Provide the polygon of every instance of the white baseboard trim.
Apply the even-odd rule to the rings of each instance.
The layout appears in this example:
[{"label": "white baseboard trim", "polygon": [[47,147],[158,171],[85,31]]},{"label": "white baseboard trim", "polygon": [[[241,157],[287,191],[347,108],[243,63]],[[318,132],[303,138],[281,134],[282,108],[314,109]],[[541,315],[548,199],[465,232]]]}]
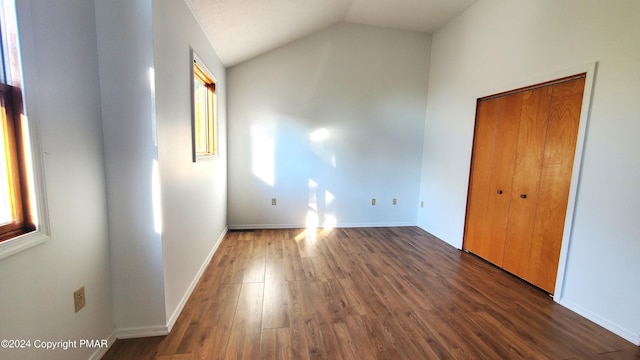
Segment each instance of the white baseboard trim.
[{"label": "white baseboard trim", "polygon": [[104,347],[101,347],[97,348],[95,352],[90,356],[88,360],[100,360],[106,353],[111,347],[117,339],[116,335],[116,331],[114,330],[107,339],[107,342],[108,346],[103,348]]},{"label": "white baseboard trim", "polygon": [[117,339],[123,339],[147,337],[168,335],[192,293],[205,270],[222,241],[228,230],[226,226],[222,233],[219,237],[197,273],[178,306],[173,313],[166,326],[156,326],[132,328],[120,329],[115,330],[108,338],[108,346],[105,348],[99,348],[92,354],[89,360],[100,360]]},{"label": "white baseboard trim", "polygon": [[168,335],[169,332],[167,326],[162,325],[160,326],[155,326],[132,328],[120,329],[116,330],[115,334],[117,339],[124,339],[146,337],[161,336]]},{"label": "white baseboard trim", "polygon": [[200,279],[210,262],[212,258],[228,231],[229,227],[225,227],[225,228],[219,237],[208,255],[193,279],[184,295],[176,308],[168,320],[167,325],[168,332],[170,332],[177,320],[187,302],[198,283]]},{"label": "white baseboard trim", "polygon": [[[304,224],[237,224],[233,225],[229,225],[228,230],[240,230],[263,229],[305,229],[308,227]],[[413,222],[394,222],[392,223],[341,223],[337,224],[332,228],[356,228],[360,227],[364,228],[379,227],[397,227],[418,226]],[[317,228],[323,228],[322,226]]]},{"label": "white baseboard trim", "polygon": [[640,334],[637,334],[596,314],[569,300],[559,299],[558,303],[563,306],[585,318],[599,325],[615,334],[636,345],[636,346],[640,346]]}]

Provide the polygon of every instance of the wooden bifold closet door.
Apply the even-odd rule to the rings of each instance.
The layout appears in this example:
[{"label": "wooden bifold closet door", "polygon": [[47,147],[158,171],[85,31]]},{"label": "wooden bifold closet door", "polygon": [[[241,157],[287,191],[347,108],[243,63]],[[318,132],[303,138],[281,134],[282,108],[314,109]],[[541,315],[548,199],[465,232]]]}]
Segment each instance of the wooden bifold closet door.
[{"label": "wooden bifold closet door", "polygon": [[550,293],[554,291],[568,199],[585,79],[585,74],[478,100],[465,230],[464,249],[524,279]]}]

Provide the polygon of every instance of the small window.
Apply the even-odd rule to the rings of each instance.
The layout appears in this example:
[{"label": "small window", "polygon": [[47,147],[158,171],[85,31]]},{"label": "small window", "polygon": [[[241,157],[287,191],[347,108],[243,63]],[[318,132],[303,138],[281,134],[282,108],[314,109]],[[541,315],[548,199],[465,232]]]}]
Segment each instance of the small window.
[{"label": "small window", "polygon": [[217,141],[216,84],[215,79],[192,50],[193,74],[193,84],[192,95],[193,99],[192,122],[192,131],[193,161],[195,162],[204,158],[217,158]]},{"label": "small window", "polygon": [[13,6],[13,1],[3,0],[0,7],[1,59],[0,74],[0,243],[35,230],[35,211],[32,200],[32,185],[28,175],[28,168],[31,163],[29,155],[28,127],[23,112],[22,96],[20,80],[20,66],[17,45],[17,33],[15,25],[15,10]]},{"label": "small window", "polygon": [[[0,0],[0,259],[13,255],[45,242],[49,237],[48,217],[45,204],[44,180],[39,153],[39,143],[33,137],[37,123],[28,118],[24,99],[26,95],[22,79],[22,69],[16,12],[15,11],[15,0]],[[25,43],[31,43],[30,35],[27,31]],[[25,57],[25,61],[31,62],[33,58]],[[31,96],[35,96],[36,90],[31,90]]]}]

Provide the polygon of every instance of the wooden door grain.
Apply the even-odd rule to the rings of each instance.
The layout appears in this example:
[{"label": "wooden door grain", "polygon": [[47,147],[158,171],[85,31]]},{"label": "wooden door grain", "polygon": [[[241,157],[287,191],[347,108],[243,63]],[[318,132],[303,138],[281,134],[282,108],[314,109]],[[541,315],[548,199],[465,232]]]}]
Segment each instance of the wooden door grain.
[{"label": "wooden door grain", "polygon": [[551,293],[554,292],[569,193],[574,158],[585,82],[585,77],[554,85],[549,121],[549,125],[544,152],[540,180],[540,198],[534,228],[529,269],[526,280]]},{"label": "wooden door grain", "polygon": [[503,268],[519,277],[526,277],[528,271],[532,237],[538,199],[538,189],[548,121],[549,108],[551,103],[551,86],[523,92],[523,104],[520,119],[520,126],[514,172],[509,213],[509,218],[507,226],[503,262]]},{"label": "wooden door grain", "polygon": [[[469,198],[469,208],[473,217],[467,219],[467,227],[468,233],[465,239],[465,249],[477,255],[498,266],[502,266],[503,254],[511,193],[511,188],[518,137],[520,113],[522,106],[523,94],[520,93],[508,98],[499,98],[480,103],[477,118],[478,129],[476,133],[476,145],[472,167],[474,180],[477,173],[478,181],[472,180]],[[486,154],[488,149],[491,155]]]},{"label": "wooden door grain", "polygon": [[492,244],[489,240],[488,228],[484,223],[484,219],[487,209],[488,197],[492,196],[488,191],[491,179],[491,166],[493,159],[499,99],[477,102],[476,128],[474,136],[474,148],[472,156],[471,175],[465,234],[464,249],[484,258],[489,256]]},{"label": "wooden door grain", "polygon": [[489,187],[489,193],[486,211],[484,215],[484,221],[482,225],[488,227],[488,239],[491,244],[488,255],[485,259],[497,265],[502,266],[504,253],[504,247],[506,236],[506,231],[509,214],[515,159],[524,93],[519,93],[512,96],[500,98],[494,149],[493,163],[491,165],[491,175]]},{"label": "wooden door grain", "polygon": [[476,117],[464,242],[465,249],[551,293],[554,289],[567,206],[585,79],[585,75],[580,75],[562,79],[485,98],[479,100]]}]

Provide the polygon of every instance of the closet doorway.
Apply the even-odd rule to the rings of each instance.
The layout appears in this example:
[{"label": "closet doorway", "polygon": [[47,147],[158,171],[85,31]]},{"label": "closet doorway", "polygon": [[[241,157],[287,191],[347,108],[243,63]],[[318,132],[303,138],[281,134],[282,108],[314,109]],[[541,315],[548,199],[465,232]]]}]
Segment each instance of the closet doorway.
[{"label": "closet doorway", "polygon": [[585,84],[586,73],[478,99],[477,106],[463,249],[477,255],[550,293],[554,293],[564,229]]}]

